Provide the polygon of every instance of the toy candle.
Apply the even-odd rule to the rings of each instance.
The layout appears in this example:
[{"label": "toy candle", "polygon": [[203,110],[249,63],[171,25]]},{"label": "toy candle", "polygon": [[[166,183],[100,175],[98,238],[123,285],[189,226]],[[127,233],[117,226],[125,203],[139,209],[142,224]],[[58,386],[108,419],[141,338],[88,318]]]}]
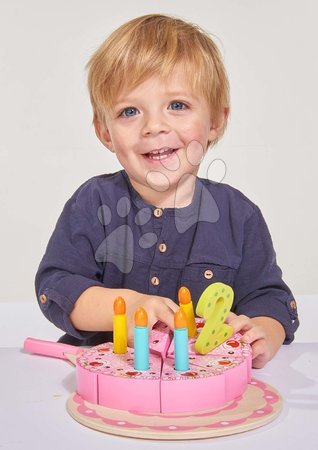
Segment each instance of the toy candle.
[{"label": "toy candle", "polygon": [[174,315],[174,344],[175,366],[175,370],[180,371],[185,371],[189,369],[188,343],[188,334],[187,319],[185,313],[180,307]]},{"label": "toy candle", "polygon": [[144,308],[140,307],[135,311],[134,344],[134,370],[149,370],[149,344],[148,323],[148,319],[147,314]]},{"label": "toy candle", "polygon": [[114,345],[113,349],[114,353],[119,354],[123,354],[127,352],[127,327],[126,310],[126,306],[125,302],[123,298],[119,296],[116,299],[113,306],[114,311],[113,322],[113,337]]},{"label": "toy candle", "polygon": [[178,298],[180,306],[185,313],[187,320],[188,332],[188,336],[191,337],[195,337],[198,333],[196,325],[193,304],[191,299],[191,295],[189,289],[183,286],[179,289],[178,294]]}]

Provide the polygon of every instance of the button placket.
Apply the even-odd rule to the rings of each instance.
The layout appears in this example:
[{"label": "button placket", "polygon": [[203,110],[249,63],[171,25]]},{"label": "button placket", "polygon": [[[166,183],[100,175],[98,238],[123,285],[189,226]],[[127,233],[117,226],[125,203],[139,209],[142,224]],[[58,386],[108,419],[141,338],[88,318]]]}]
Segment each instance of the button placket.
[{"label": "button placket", "polygon": [[169,233],[169,229],[167,229],[167,225],[169,224],[170,219],[169,215],[170,214],[166,215],[160,219],[161,223],[161,228],[160,232],[158,236],[157,253],[157,255],[155,255],[155,259],[158,258],[158,261],[159,265],[162,260],[160,255],[161,255],[167,252],[168,248],[167,239],[170,235]]},{"label": "button placket", "polygon": [[150,275],[149,280],[150,292],[157,296],[160,292],[160,288],[164,286],[165,280],[161,278],[161,269],[163,261],[163,255],[167,250],[166,237],[170,235],[167,232],[167,226],[169,219],[169,215],[166,215],[161,208],[157,208],[153,210],[154,219],[153,220],[153,226],[157,233],[158,239],[156,246],[152,263],[149,274]]}]

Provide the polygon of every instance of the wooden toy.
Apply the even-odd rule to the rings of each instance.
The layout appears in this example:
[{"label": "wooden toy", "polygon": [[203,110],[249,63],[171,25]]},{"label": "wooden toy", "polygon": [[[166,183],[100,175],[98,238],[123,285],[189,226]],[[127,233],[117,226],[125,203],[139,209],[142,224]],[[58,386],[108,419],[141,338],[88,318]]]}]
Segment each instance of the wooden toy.
[{"label": "wooden toy", "polygon": [[160,355],[163,360],[166,356],[167,352],[171,342],[171,338],[170,331],[168,327],[165,323],[158,321],[153,327],[150,334],[149,343],[149,348],[150,352],[156,354]]},{"label": "wooden toy", "polygon": [[123,298],[119,296],[116,299],[113,306],[114,311],[113,322],[113,333],[114,349],[114,353],[119,354],[123,354],[127,352],[127,331],[126,308],[126,304]]},{"label": "wooden toy", "polygon": [[174,331],[175,353],[175,371],[185,371],[189,370],[188,345],[188,331],[186,315],[180,307],[176,312],[174,316]]},{"label": "wooden toy", "polygon": [[179,289],[178,294],[179,305],[185,313],[187,319],[188,333],[189,338],[194,337],[197,335],[197,331],[194,312],[193,304],[191,298],[191,294],[188,288],[187,288],[183,286]]},{"label": "wooden toy", "polygon": [[[67,409],[73,418],[85,425],[98,430],[119,435],[153,439],[192,439],[237,433],[261,426],[274,419],[281,409],[281,398],[273,388],[251,378],[252,353],[250,345],[242,342],[240,333],[233,334],[233,330],[224,322],[233,302],[233,290],[222,283],[214,283],[205,290],[199,299],[197,310],[199,316],[190,327],[198,333],[188,338],[187,314],[181,305],[175,316],[174,341],[167,325],[158,321],[148,335],[146,311],[141,307],[135,314],[135,350],[123,345],[122,340],[93,347],[87,350],[72,346],[27,338],[24,345],[25,349],[31,352],[70,360],[76,367],[77,392],[72,394],[67,404]],[[116,298],[115,315],[125,315],[124,303]],[[184,289],[180,294],[184,305],[189,305],[189,293]],[[124,320],[120,318],[116,323],[119,331],[123,331]]]},{"label": "wooden toy", "polygon": [[140,413],[133,410],[124,411],[99,406],[86,401],[75,392],[70,397],[67,403],[67,409],[70,415],[81,424],[96,430],[120,436],[139,438],[143,439],[174,440],[200,439],[224,436],[249,431],[268,424],[278,416],[282,408],[282,399],[278,391],[271,386],[253,378],[246,390],[242,395],[218,408],[208,409],[204,411],[196,411],[189,413]]},{"label": "wooden toy", "polygon": [[205,318],[205,324],[195,344],[195,349],[198,353],[205,354],[209,352],[221,344],[226,340],[230,338],[233,333],[233,329],[228,325],[224,323],[224,321],[230,311],[234,297],[234,293],[231,287],[222,283],[213,283],[207,287],[201,295],[196,308],[197,316]]},{"label": "wooden toy", "polygon": [[147,314],[144,308],[140,307],[135,311],[134,343],[134,369],[143,371],[149,369],[149,342],[148,323],[148,319]]},{"label": "wooden toy", "polygon": [[86,400],[107,407],[117,409],[143,411],[151,411],[156,412],[160,411],[160,387],[161,359],[159,355],[151,355],[148,370],[136,370],[134,367],[134,349],[128,348],[127,353],[118,355],[113,353],[113,343],[108,343],[96,346],[84,352],[76,361],[76,368],[77,390],[78,394]]},{"label": "wooden toy", "polygon": [[24,349],[31,353],[53,357],[67,360],[75,364],[76,357],[82,354],[84,350],[80,347],[48,341],[36,339],[29,337],[24,341]]},{"label": "wooden toy", "polygon": [[[241,343],[241,336],[238,332],[232,339],[231,354],[226,343],[216,354],[196,355],[192,360],[189,356],[189,370],[176,371],[174,365],[174,358],[159,355],[151,352],[149,356],[149,370],[136,370],[134,366],[134,350],[128,347],[126,354],[114,354],[112,343],[102,344],[83,351],[76,358],[75,364],[76,368],[77,392],[85,401],[116,409],[132,409],[141,413],[149,411],[160,413],[165,412],[185,412],[208,409],[220,406],[240,395],[245,391],[250,380],[251,360],[251,349],[249,345]],[[32,352],[34,347],[36,353],[46,354],[46,344],[43,340],[40,345],[36,340],[26,339],[25,348]],[[159,333],[156,329],[156,334],[170,334],[168,328],[163,328]],[[72,354],[71,362],[75,363],[73,357],[77,347],[72,352],[72,346],[67,346]],[[55,356],[49,343],[49,356]],[[60,345],[64,348],[64,344],[56,344],[55,349]],[[58,350],[57,356],[60,357],[62,351]]]},{"label": "wooden toy", "polygon": [[[189,370],[183,373],[174,371],[172,358],[166,358],[162,369],[156,364],[161,361],[159,347],[150,354],[150,371],[134,371],[133,366],[133,349],[128,349],[126,354],[115,355],[112,351],[112,344],[104,344],[85,350],[75,347],[27,338],[24,347],[31,352],[64,358],[70,355],[72,362],[76,351],[80,355],[75,362],[77,369],[77,378],[81,376],[77,367],[82,367],[89,375],[83,386],[93,384],[94,388],[87,392],[80,386],[70,397],[67,403],[67,409],[71,416],[81,424],[106,433],[148,439],[174,440],[198,439],[244,432],[264,425],[276,418],[282,408],[282,400],[278,392],[270,386],[257,380],[250,379],[251,346],[241,343],[241,335],[238,333],[213,351],[213,355],[196,355],[199,361],[190,362]],[[164,324],[159,324],[153,332],[157,342],[161,335],[163,341],[170,333]],[[207,407],[207,399],[215,397],[215,402],[219,402],[221,406]],[[219,390],[227,390],[227,399],[219,399]],[[175,401],[182,411],[169,410]],[[247,386],[240,386],[239,379],[246,380],[250,380]],[[157,400],[161,389],[161,411]],[[202,370],[206,370],[209,376],[204,376]],[[92,396],[93,401],[87,399],[87,395]],[[245,373],[244,366],[250,367]],[[142,406],[139,398],[142,394]],[[200,330],[200,323],[199,319],[197,325]],[[91,381],[95,379],[100,385]],[[100,395],[99,403],[95,402]],[[184,390],[180,392],[182,385]]]}]

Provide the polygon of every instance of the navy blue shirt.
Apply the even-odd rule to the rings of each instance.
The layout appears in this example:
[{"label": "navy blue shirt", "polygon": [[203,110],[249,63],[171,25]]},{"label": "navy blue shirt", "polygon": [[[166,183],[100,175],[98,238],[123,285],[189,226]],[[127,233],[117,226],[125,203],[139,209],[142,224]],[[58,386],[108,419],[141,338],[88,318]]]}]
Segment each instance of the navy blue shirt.
[{"label": "navy blue shirt", "polygon": [[237,314],[244,314],[250,317],[267,316],[278,320],[284,327],[286,334],[285,344],[290,343],[298,326],[296,303],[290,290],[282,279],[282,273],[276,262],[276,257],[270,234],[259,208],[236,189],[224,184],[197,177],[192,203],[182,208],[158,208],[145,202],[133,187],[126,172],[122,170],[116,173],[97,176],[84,183],[67,202],[57,223],[37,272],[35,283],[38,301],[44,315],[59,328],[67,333],[61,341],[84,345],[95,345],[111,338],[110,333],[80,331],[74,328],[69,317],[76,301],[83,291],[92,286],[99,286],[111,288],[128,288],[142,293],[168,297],[177,303],[177,291],[183,285],[190,289],[195,307],[202,291],[213,282],[223,282],[233,287],[235,295],[232,310]]}]

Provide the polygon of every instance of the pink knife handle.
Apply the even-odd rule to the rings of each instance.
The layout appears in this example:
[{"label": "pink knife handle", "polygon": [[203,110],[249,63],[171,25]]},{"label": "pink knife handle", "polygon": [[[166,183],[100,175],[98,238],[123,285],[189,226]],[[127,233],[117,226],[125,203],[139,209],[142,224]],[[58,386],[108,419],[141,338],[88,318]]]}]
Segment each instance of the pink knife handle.
[{"label": "pink knife handle", "polygon": [[78,347],[66,344],[49,341],[41,340],[28,337],[24,342],[24,349],[29,352],[47,356],[50,356],[63,359],[67,359],[65,353],[73,354],[75,355],[84,351]]}]

